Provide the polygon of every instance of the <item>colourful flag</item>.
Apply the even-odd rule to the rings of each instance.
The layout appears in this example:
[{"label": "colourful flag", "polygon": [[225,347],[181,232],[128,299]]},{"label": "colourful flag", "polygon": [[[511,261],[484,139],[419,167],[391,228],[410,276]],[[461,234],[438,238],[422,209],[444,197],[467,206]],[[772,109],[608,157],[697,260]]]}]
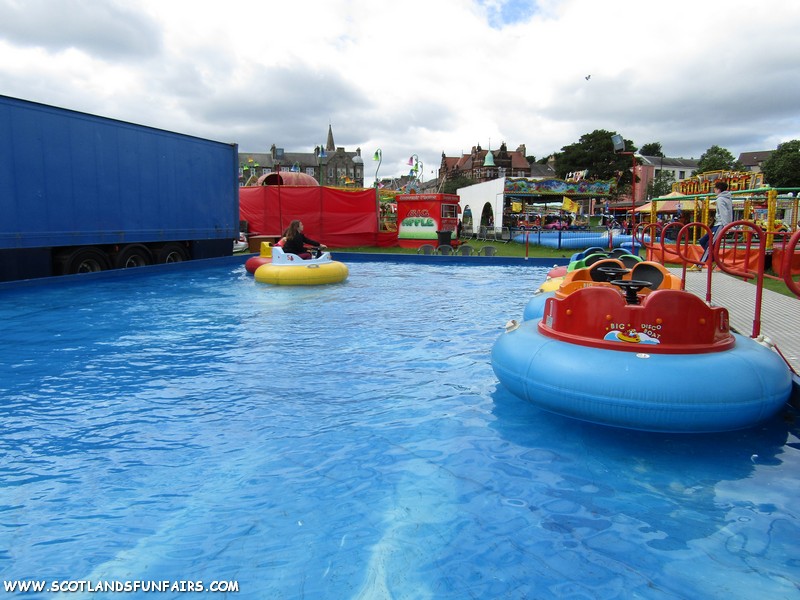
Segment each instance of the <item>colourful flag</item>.
[{"label": "colourful flag", "polygon": [[561,209],[568,212],[577,213],[579,210],[579,205],[575,202],[564,195]]}]

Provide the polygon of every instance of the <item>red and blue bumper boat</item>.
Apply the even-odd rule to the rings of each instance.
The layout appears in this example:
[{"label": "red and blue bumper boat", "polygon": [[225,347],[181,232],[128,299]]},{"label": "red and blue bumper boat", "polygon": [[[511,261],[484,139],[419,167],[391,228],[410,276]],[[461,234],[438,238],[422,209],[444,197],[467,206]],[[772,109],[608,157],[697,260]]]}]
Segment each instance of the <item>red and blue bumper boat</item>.
[{"label": "red and blue bumper boat", "polygon": [[670,285],[662,287],[652,281],[632,279],[628,268],[605,267],[608,281],[589,282],[568,293],[549,295],[528,320],[510,322],[492,349],[492,367],[501,384],[513,394],[551,412],[591,422],[631,429],[664,432],[718,432],[748,428],[775,415],[789,400],[792,387],[791,370],[775,351],[730,330],[728,311],[722,307],[712,307],[693,294]]}]

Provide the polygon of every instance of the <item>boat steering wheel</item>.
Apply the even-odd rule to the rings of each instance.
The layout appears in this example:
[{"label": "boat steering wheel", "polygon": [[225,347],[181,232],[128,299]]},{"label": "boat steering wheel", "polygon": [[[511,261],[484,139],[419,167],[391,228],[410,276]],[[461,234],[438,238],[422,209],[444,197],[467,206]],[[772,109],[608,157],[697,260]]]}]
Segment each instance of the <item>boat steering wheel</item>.
[{"label": "boat steering wheel", "polygon": [[611,280],[609,283],[620,288],[625,294],[625,299],[628,304],[639,304],[638,292],[646,287],[650,286],[651,282],[640,280]]},{"label": "boat steering wheel", "polygon": [[625,268],[608,266],[598,267],[597,271],[601,273],[606,277],[606,281],[609,282],[613,279],[621,277],[626,274],[630,272],[630,270]]}]

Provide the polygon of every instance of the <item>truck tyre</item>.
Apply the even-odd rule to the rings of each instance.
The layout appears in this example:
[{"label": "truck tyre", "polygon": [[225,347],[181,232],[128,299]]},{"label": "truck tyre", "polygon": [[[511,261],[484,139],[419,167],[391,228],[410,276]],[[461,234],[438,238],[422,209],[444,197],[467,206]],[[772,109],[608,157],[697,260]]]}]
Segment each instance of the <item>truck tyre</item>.
[{"label": "truck tyre", "polygon": [[154,251],[155,259],[158,264],[182,262],[189,260],[190,258],[188,251],[184,246],[178,243],[167,243]]},{"label": "truck tyre", "polygon": [[152,256],[148,248],[139,244],[133,244],[122,247],[115,257],[114,264],[114,268],[119,269],[144,266],[153,264]]},{"label": "truck tyre", "polygon": [[61,275],[103,271],[110,269],[110,262],[108,256],[101,249],[94,247],[82,247],[61,255],[56,260],[56,272]]}]

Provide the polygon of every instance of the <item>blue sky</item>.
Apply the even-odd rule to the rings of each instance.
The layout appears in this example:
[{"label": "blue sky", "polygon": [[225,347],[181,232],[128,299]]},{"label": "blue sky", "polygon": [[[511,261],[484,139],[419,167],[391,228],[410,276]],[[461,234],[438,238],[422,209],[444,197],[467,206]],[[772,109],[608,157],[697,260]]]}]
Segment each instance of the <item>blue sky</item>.
[{"label": "blue sky", "polygon": [[522,0],[479,0],[478,4],[486,10],[488,22],[490,26],[497,29],[501,29],[505,26],[529,20],[537,11],[539,7],[537,2]]},{"label": "blue sky", "polygon": [[536,2],[479,0],[300,0],[262,3],[239,0],[205,3],[183,0],[0,0],[0,93],[21,98],[238,144],[243,152],[266,152],[272,144],[293,151],[312,151],[332,126],[337,146],[361,150],[368,164],[377,147],[384,151],[379,177],[407,174],[409,155],[416,154],[424,161],[426,181],[439,166],[442,154],[459,156],[477,144],[495,149],[504,141],[511,150],[524,143],[528,154],[541,158],[577,141],[583,134],[599,129],[619,132],[638,146],[659,141],[669,156],[696,158],[714,144],[735,153],[773,149],[781,142],[800,137],[800,4],[794,0],[674,0],[667,4],[650,0],[540,0]]}]

